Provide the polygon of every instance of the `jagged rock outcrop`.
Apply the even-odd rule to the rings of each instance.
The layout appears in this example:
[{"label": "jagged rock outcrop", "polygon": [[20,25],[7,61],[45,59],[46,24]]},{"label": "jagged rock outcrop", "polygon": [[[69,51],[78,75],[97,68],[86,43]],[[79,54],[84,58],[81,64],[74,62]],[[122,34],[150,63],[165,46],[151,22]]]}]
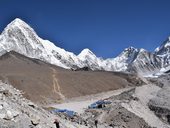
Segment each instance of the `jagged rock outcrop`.
[{"label": "jagged rock outcrop", "polygon": [[170,95],[169,91],[170,93],[169,81],[170,83],[169,76],[170,75],[166,75],[166,76],[161,77],[158,79],[159,85],[162,84],[162,86],[160,86],[161,88],[158,92],[156,96],[149,101],[148,105],[151,110],[154,111],[154,112],[160,119],[169,124],[170,124]]},{"label": "jagged rock outcrop", "polygon": [[162,60],[162,67],[166,69],[168,66],[169,68],[170,62],[170,37],[164,41],[161,45],[161,46],[155,49],[155,54],[161,58]]},{"label": "jagged rock outcrop", "polygon": [[162,67],[161,58],[152,53],[147,51],[143,49],[140,49],[136,57],[136,58],[129,67],[132,67],[128,69],[131,69],[138,73],[139,74],[147,75],[156,73],[157,72],[159,72]]}]

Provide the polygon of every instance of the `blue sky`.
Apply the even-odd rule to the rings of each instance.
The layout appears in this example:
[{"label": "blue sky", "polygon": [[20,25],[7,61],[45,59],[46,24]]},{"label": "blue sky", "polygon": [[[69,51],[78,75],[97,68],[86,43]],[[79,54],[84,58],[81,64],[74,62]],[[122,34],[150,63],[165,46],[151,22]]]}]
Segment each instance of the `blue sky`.
[{"label": "blue sky", "polygon": [[105,58],[110,57],[114,57],[120,53],[123,49],[129,46],[140,48],[144,48],[150,51],[152,51],[164,41],[170,34],[170,0],[0,0],[0,31],[3,31],[4,27],[11,21],[17,17],[22,19],[26,22],[31,25],[40,37],[47,39],[55,43],[56,45],[74,53],[77,54],[84,48],[88,48],[94,52],[98,56],[104,57]]}]

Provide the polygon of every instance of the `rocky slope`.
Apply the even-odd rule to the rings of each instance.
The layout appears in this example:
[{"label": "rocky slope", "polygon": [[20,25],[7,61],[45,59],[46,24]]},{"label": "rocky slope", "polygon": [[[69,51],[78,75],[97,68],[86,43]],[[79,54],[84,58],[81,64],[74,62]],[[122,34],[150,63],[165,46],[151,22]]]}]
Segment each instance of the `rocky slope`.
[{"label": "rocky slope", "polygon": [[170,107],[169,103],[170,97],[168,93],[170,89],[169,84],[169,74],[158,79],[150,79],[147,84],[139,87],[134,87],[128,88],[117,92],[111,93],[109,97],[102,100],[111,102],[107,104],[102,107],[96,108],[90,109],[92,108],[82,108],[85,110],[83,113],[74,115],[73,117],[68,117],[70,116],[61,113],[56,115],[47,111],[43,109],[39,106],[26,99],[21,95],[24,93],[16,89],[12,86],[8,84],[2,83],[0,80],[0,127],[5,128],[51,128],[55,127],[53,121],[57,118],[60,122],[61,128],[91,128],[95,127],[94,121],[98,119],[98,128],[110,128],[114,127],[119,128],[142,128],[170,128],[169,115],[170,111]]},{"label": "rocky slope", "polygon": [[[138,87],[132,87],[118,93],[114,93],[104,100],[111,102],[112,103],[104,106],[105,107],[92,109],[84,108],[85,112],[78,114],[72,118],[58,114],[54,115],[48,112],[37,105],[26,99],[22,97],[23,91],[22,93],[10,85],[0,82],[0,127],[17,128],[28,128],[32,127],[39,128],[50,128],[56,126],[52,123],[56,117],[60,122],[61,128],[86,128],[86,127],[90,128],[94,127],[95,120],[99,120],[98,124],[99,128],[109,128],[113,127],[122,128],[122,127],[133,128],[131,127],[139,128],[143,127],[148,128],[170,128],[169,122],[170,106],[169,104],[170,98],[168,91],[170,90],[169,83],[169,73],[156,79],[150,78],[148,82],[146,79],[146,84]],[[17,66],[22,67],[21,65],[18,65],[22,59],[18,59],[23,57],[26,62],[24,65],[25,67],[27,62],[29,66],[32,63],[41,67],[44,63],[40,61],[32,60],[21,55],[19,57],[14,54],[10,54],[13,58],[16,58],[12,60],[10,56],[8,55],[1,57],[1,62],[6,59],[6,56],[9,58],[8,64],[12,62],[17,58]],[[135,82],[134,79],[129,79],[133,76],[128,77],[127,74],[119,73],[119,77],[126,76],[129,80]],[[28,82],[28,81],[23,80],[20,85],[21,86]],[[31,91],[36,90],[34,85]],[[41,90],[42,89],[44,85],[41,82]],[[61,68],[59,70],[69,71]],[[15,69],[12,65],[11,69]],[[21,73],[17,74],[21,77]],[[137,80],[137,83],[134,83],[140,85]],[[7,79],[4,81],[9,82]],[[11,74],[12,70],[9,70]],[[77,74],[80,74],[79,70]],[[73,93],[76,93],[75,89]]]},{"label": "rocky slope", "polygon": [[[60,127],[63,128],[91,128],[95,127],[95,123],[94,125],[95,120],[98,120],[98,115],[99,117],[102,111],[102,110],[87,110],[84,114],[80,115],[77,114],[77,115],[71,118],[70,117],[66,115],[64,116],[59,114],[55,115],[54,114],[43,109],[39,106],[26,99],[22,96],[22,92],[14,88],[11,85],[0,82],[0,127],[5,128],[53,128],[55,127],[54,120],[57,119],[60,123]],[[99,128],[108,128],[114,126],[118,126],[116,127],[120,128],[124,125],[125,126],[134,126],[137,128],[144,126],[147,128],[150,128],[144,120],[125,109],[121,107],[116,109],[117,113],[123,112],[121,113],[123,114],[119,114],[119,118],[117,115],[116,117],[115,110],[114,113],[115,117],[113,118],[118,122],[115,124],[109,122],[112,121],[113,123],[112,116],[109,115],[113,112],[113,110],[111,110],[105,119],[105,121],[100,120],[99,125],[98,123]],[[127,116],[130,118],[126,119],[126,117]],[[107,111],[107,109],[103,110]]]},{"label": "rocky slope", "polygon": [[162,67],[162,62],[160,57],[155,55],[155,54],[149,52],[143,49],[140,49],[136,58],[129,67],[128,70],[130,69],[135,70],[133,71],[138,73],[138,74],[146,76],[146,75],[153,74],[160,71]]},{"label": "rocky slope", "polygon": [[22,97],[22,93],[10,85],[0,82],[0,127],[3,128],[53,128],[55,127],[54,123],[53,123],[55,119],[57,119],[61,122],[60,123],[61,128],[85,128],[87,127],[83,126],[76,124],[70,122],[60,118],[56,115],[54,115],[51,113],[45,110],[28,100]]},{"label": "rocky slope", "polygon": [[[90,128],[94,127],[95,120],[98,120],[98,128],[109,128],[113,127],[120,128],[170,128],[170,105],[169,103],[170,99],[169,92],[170,88],[168,82],[169,84],[169,75],[165,75],[165,76],[157,78],[158,79],[153,78],[149,78],[145,79],[147,81],[146,84],[138,87],[133,87],[117,90],[111,93],[109,92],[105,93],[105,95],[101,94],[88,96],[89,97],[81,97],[73,99],[68,102],[60,104],[54,105],[56,108],[72,109],[81,114],[72,117],[72,121],[76,123],[84,123]],[[63,118],[65,118],[65,116],[58,114]],[[78,107],[82,105],[84,107]],[[97,103],[98,101],[98,105],[96,105]]]},{"label": "rocky slope", "polygon": [[15,52],[9,52],[0,57],[0,68],[1,66],[0,75],[0,79],[4,82],[12,84],[16,88],[25,92],[24,96],[32,101],[42,103],[55,102],[69,98],[98,93],[116,89],[123,88],[129,86],[134,86],[141,85],[143,82],[137,76],[129,74],[119,73],[100,71],[74,71],[68,70],[46,63],[42,61],[29,58]]},{"label": "rocky slope", "polygon": [[170,124],[170,95],[169,93],[170,89],[169,85],[170,79],[170,74],[165,74],[167,75],[162,76],[157,79],[151,80],[155,82],[156,82],[157,86],[161,87],[161,88],[157,93],[156,97],[152,98],[149,103],[149,105],[148,103],[150,109],[164,122],[168,124]]}]

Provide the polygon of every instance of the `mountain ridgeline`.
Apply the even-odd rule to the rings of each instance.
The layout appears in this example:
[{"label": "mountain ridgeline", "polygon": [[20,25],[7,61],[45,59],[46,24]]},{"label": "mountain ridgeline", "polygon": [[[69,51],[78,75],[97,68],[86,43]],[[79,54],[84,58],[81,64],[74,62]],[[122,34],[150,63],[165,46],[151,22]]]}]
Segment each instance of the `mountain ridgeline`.
[{"label": "mountain ridgeline", "polygon": [[14,51],[23,55],[30,58],[38,59],[45,62],[67,69],[76,69],[86,67],[90,68],[92,70],[119,71],[117,72],[132,72],[137,73],[143,75],[147,75],[154,74],[159,72],[163,69],[167,68],[170,62],[170,39],[167,40],[159,47],[152,53],[144,49],[138,49],[131,47],[127,48],[115,58],[102,59],[102,58],[96,56],[93,52],[88,49],[83,49],[79,55],[75,55],[74,53],[66,51],[63,49],[56,46],[51,42],[47,40],[44,40],[38,36],[34,30],[26,23],[17,17],[16,19],[9,24],[7,26],[4,30],[0,36],[0,56],[1,56],[10,51]]}]

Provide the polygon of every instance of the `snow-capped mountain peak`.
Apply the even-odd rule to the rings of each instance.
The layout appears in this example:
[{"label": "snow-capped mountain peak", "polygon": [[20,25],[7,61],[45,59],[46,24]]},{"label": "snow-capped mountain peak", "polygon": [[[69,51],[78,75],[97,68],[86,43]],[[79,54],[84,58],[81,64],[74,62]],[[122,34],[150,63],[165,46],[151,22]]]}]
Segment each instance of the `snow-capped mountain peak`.
[{"label": "snow-capped mountain peak", "polygon": [[51,42],[46,40],[41,39],[31,27],[19,18],[17,18],[9,24],[7,26],[2,33],[0,37],[0,55],[7,53],[5,52],[14,51],[24,55],[28,57],[39,59],[46,62],[65,68],[69,68],[73,67],[73,65],[81,66],[81,62],[79,62],[78,58],[72,53],[66,51],[56,46]]},{"label": "snow-capped mountain peak", "polygon": [[141,47],[139,51],[140,53],[147,52],[147,50],[142,48]]},{"label": "snow-capped mountain peak", "polygon": [[82,50],[78,56],[78,58],[84,61],[85,60],[88,58],[95,59],[97,58],[95,54],[90,50],[87,48],[86,48]]},{"label": "snow-capped mountain peak", "polygon": [[160,46],[155,49],[155,53],[159,55],[162,55],[170,52],[170,37],[168,37]]},{"label": "snow-capped mountain peak", "polygon": [[9,22],[8,26],[13,26],[13,25],[21,27],[19,26],[23,25],[27,25],[27,23],[26,23],[22,20],[18,18],[14,19],[10,24]]},{"label": "snow-capped mountain peak", "polygon": [[155,54],[161,58],[162,60],[162,64],[164,68],[168,67],[170,63],[170,37],[168,37],[161,45],[161,46],[156,48],[155,50]]},{"label": "snow-capped mountain peak", "polygon": [[136,57],[137,53],[138,55],[139,50],[133,47],[127,47],[129,48],[125,48],[121,54],[117,57],[115,57],[120,59],[118,60],[121,60],[127,63],[131,63]]},{"label": "snow-capped mountain peak", "polygon": [[129,47],[124,49],[124,51],[136,51],[137,49],[131,46]]},{"label": "snow-capped mountain peak", "polygon": [[[141,49],[139,50],[133,47],[129,47],[125,49],[115,58],[110,58],[105,60],[96,56],[94,53],[87,48],[83,50],[82,50],[80,54],[76,56],[74,53],[70,52],[56,46],[51,42],[47,40],[44,40],[38,36],[34,30],[25,22],[18,18],[14,20],[9,24],[7,26],[4,30],[0,36],[0,55],[2,55],[10,51],[14,51],[24,55],[28,57],[38,59],[46,62],[52,64],[65,68],[70,69],[81,68],[86,66],[94,70],[120,71],[128,71],[132,69],[132,68],[139,71],[144,72],[142,71],[146,72],[146,70],[152,71],[159,70],[161,67],[162,63],[170,64],[170,38],[169,38],[158,48],[157,48],[155,53],[151,53],[145,50],[146,49]],[[161,56],[163,58],[161,62],[160,60]]]},{"label": "snow-capped mountain peak", "polygon": [[87,48],[83,49],[77,57],[84,63],[84,66],[86,66],[92,69],[93,70],[97,70],[95,69],[99,70],[102,69],[102,63],[103,59],[96,57],[96,56],[92,51]]},{"label": "snow-capped mountain peak", "polygon": [[86,48],[82,50],[80,54],[87,54],[85,55],[90,54],[94,55],[94,54],[90,49]]},{"label": "snow-capped mountain peak", "polygon": [[39,38],[32,28],[23,21],[18,18],[17,18],[9,24],[7,26],[2,33],[0,37],[0,44],[1,48],[0,49],[0,53],[3,53],[3,50],[10,51],[12,50],[28,56],[30,57],[34,55],[35,54],[39,54],[40,50],[38,53],[35,53],[35,50],[43,47],[41,43],[40,42]]},{"label": "snow-capped mountain peak", "polygon": [[115,58],[108,59],[106,60],[107,70],[112,71],[125,71],[127,70],[129,65],[133,62],[136,57],[138,53],[138,49],[137,49],[133,47],[130,47],[126,48]]},{"label": "snow-capped mountain peak", "polygon": [[28,31],[37,36],[35,32],[27,23],[22,20],[18,18],[15,19],[7,25],[7,26],[4,30],[2,34],[9,31],[13,29],[20,29],[22,33],[27,32],[28,32]]}]

